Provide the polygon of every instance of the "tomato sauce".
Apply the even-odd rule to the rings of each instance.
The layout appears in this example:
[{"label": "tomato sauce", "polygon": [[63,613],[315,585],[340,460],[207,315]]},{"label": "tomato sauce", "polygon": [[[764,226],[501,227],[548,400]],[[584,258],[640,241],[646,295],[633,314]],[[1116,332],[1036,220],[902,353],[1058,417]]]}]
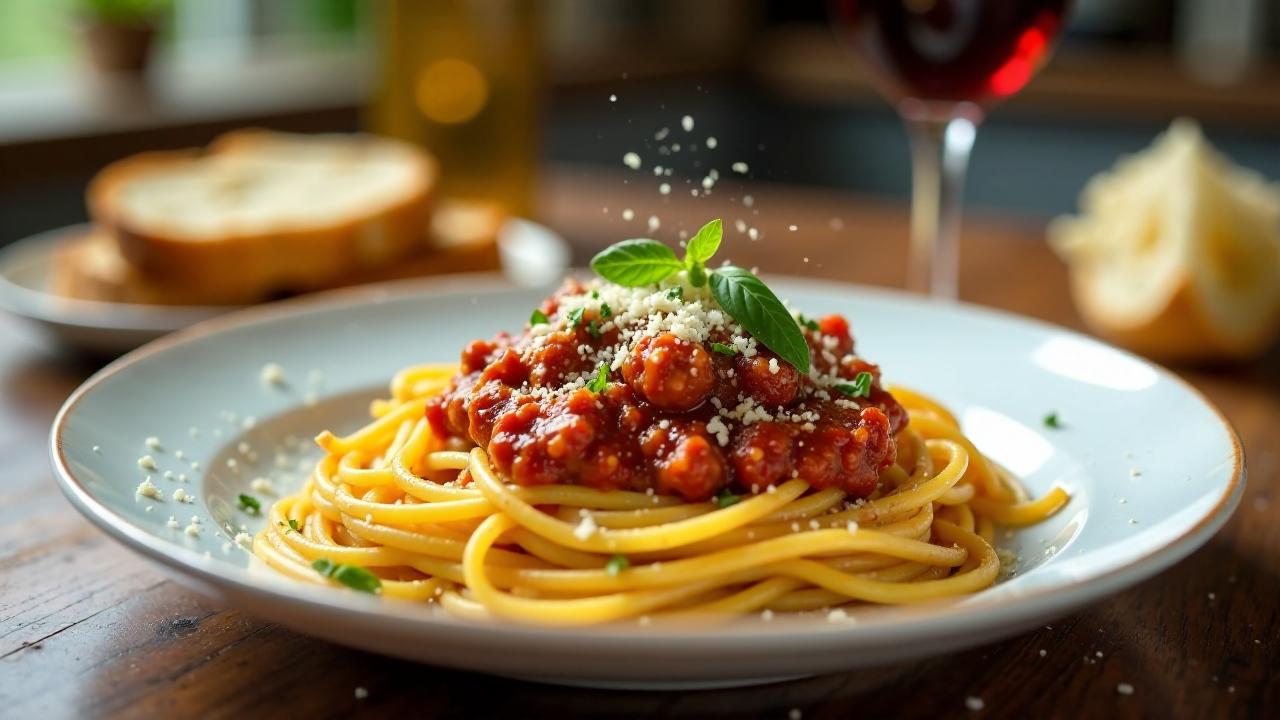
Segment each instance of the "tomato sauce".
[{"label": "tomato sauce", "polygon": [[[516,485],[576,484],[604,490],[650,491],[702,502],[722,492],[757,493],[795,477],[815,488],[839,488],[857,498],[876,491],[879,473],[896,459],[895,434],[907,424],[906,410],[880,385],[880,368],[857,357],[847,320],[836,314],[819,319],[815,329],[804,329],[817,374],[853,381],[862,371],[872,374],[868,395],[850,399],[829,387],[822,387],[760,344],[754,355],[727,351],[734,339],[723,329],[711,332],[704,342],[694,342],[669,331],[643,335],[630,344],[618,345],[620,328],[609,326],[606,306],[585,308],[572,328],[558,314],[561,298],[585,291],[573,281],[541,306],[557,329],[535,336],[530,331],[471,342],[461,353],[460,370],[447,390],[428,404],[427,417],[436,434],[469,439],[487,450],[497,472]],[[591,353],[608,346],[626,347],[619,369],[608,373],[606,385],[594,389],[581,382],[599,369]],[[757,408],[752,419],[734,416],[743,407]]]}]

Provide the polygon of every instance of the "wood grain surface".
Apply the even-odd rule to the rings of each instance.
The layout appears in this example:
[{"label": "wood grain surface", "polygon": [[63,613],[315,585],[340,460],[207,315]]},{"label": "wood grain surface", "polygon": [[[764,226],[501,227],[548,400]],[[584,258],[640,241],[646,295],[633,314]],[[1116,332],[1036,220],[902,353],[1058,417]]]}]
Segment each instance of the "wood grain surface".
[{"label": "wood grain surface", "polygon": [[[1206,547],[1159,576],[1096,606],[1015,639],[928,661],[746,689],[671,693],[589,691],[531,684],[388,659],[310,639],[195,596],[90,526],[62,499],[51,478],[46,449],[49,424],[60,403],[96,366],[62,356],[17,320],[0,316],[0,555],[0,718],[110,717],[227,718],[406,717],[678,716],[788,718],[900,717],[1280,717],[1280,497],[1280,354],[1245,366],[1177,370],[1224,410],[1244,440],[1249,476],[1243,502],[1231,521]],[[543,189],[543,218],[572,240],[579,264],[597,247],[620,237],[646,235],[646,219],[658,214],[666,240],[718,214],[730,229],[739,217],[764,233],[755,243],[731,230],[724,255],[768,271],[893,286],[902,282],[906,232],[906,209],[837,192],[764,185],[736,188],[724,181],[711,197],[694,199],[686,191],[663,197],[609,172],[569,167],[551,173]],[[971,214],[965,227],[962,297],[1078,328],[1066,291],[1065,271],[1043,245],[1043,222]],[[752,209],[742,207],[742,191],[754,196]],[[983,710],[966,707],[970,697],[982,699]],[[627,207],[637,219],[621,220]]]}]

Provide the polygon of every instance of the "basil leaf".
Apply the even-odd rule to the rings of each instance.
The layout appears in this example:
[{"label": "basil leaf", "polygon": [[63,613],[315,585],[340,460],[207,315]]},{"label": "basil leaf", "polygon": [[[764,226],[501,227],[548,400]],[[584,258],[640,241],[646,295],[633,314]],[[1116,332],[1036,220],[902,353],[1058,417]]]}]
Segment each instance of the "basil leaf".
[{"label": "basil leaf", "polygon": [[594,377],[586,384],[586,389],[593,393],[599,393],[606,389],[608,382],[608,369],[607,365],[602,363],[597,368]]},{"label": "basil leaf", "polygon": [[532,313],[529,322],[531,326],[542,324],[549,324],[549,317],[539,309],[535,309]]},{"label": "basil leaf", "polygon": [[703,265],[714,255],[721,243],[723,230],[721,219],[715,219],[703,226],[686,244],[685,261],[686,267],[691,268],[695,265]]},{"label": "basil leaf", "polygon": [[240,508],[251,514],[258,514],[261,510],[261,505],[258,499],[252,496],[245,494],[238,494],[238,504]]},{"label": "basil leaf", "polygon": [[864,371],[858,373],[855,377],[853,383],[836,383],[835,388],[843,394],[850,398],[864,397],[869,396],[872,379],[871,373]]},{"label": "basil leaf", "polygon": [[760,342],[803,374],[808,374],[810,363],[810,351],[803,334],[790,313],[783,304],[763,282],[748,270],[734,266],[725,266],[710,272],[712,294],[720,306]]},{"label": "basil leaf", "polygon": [[381,586],[381,581],[376,575],[361,567],[351,565],[337,564],[326,558],[319,558],[312,563],[312,567],[321,575],[332,579],[354,590],[369,593],[376,593]]},{"label": "basil leaf", "polygon": [[616,576],[623,570],[629,568],[629,560],[625,555],[619,554],[614,554],[607,562],[604,569],[609,576]]},{"label": "basil leaf", "polygon": [[733,493],[726,488],[716,495],[715,500],[718,507],[723,509],[731,506],[741,501],[741,496]]},{"label": "basil leaf", "polygon": [[592,258],[590,265],[593,271],[607,280],[626,287],[635,287],[659,282],[685,267],[669,247],[652,239],[631,239],[609,246]]}]

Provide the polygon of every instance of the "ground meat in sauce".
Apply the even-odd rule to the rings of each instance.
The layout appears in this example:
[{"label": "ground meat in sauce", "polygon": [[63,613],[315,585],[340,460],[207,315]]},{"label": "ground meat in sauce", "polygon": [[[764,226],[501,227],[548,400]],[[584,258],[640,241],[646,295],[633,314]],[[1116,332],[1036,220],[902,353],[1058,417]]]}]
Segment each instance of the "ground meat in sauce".
[{"label": "ground meat in sauce", "polygon": [[[532,388],[560,388],[568,377],[594,371],[581,346],[600,347],[616,342],[618,332],[601,333],[591,321],[602,321],[599,310],[587,309],[577,327],[552,331],[537,347],[504,334],[491,341],[475,341],[462,350],[460,371],[446,392],[428,404],[427,417],[435,433],[469,439],[487,449],[497,472],[518,485],[577,484],[604,490],[654,491],[703,502],[727,487],[740,492],[758,492],[795,477],[815,488],[841,488],[854,497],[865,497],[876,489],[879,472],[895,460],[894,435],[907,423],[906,411],[879,383],[879,368],[856,357],[847,320],[836,314],[820,319],[817,331],[805,330],[817,370],[852,380],[862,371],[873,374],[872,393],[854,404],[816,396],[813,382],[760,344],[756,355],[713,353],[709,343],[729,340],[715,335],[704,345],[664,333],[640,338],[601,393],[584,388],[549,397],[534,395]],[[760,420],[749,424],[722,420],[716,406],[732,408],[745,398],[768,410],[812,413],[806,422]],[[558,312],[561,296],[585,292],[580,284],[570,284],[541,305],[549,316]]]}]

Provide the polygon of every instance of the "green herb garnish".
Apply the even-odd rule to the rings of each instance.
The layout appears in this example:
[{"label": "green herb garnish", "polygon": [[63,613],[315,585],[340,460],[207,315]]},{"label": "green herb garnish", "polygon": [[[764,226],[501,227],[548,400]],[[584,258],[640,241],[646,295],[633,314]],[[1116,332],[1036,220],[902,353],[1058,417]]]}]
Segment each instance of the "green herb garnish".
[{"label": "green herb garnish", "polygon": [[539,309],[535,309],[531,314],[529,322],[532,327],[540,324],[549,324],[549,317]]},{"label": "green herb garnish", "polygon": [[608,366],[602,363],[598,366],[594,375],[590,381],[586,384],[586,389],[594,393],[599,393],[606,389],[608,382]]},{"label": "green herb garnish", "polygon": [[629,568],[629,560],[625,555],[619,554],[614,554],[607,562],[604,568],[607,574],[611,576],[617,576],[623,570]]},{"label": "green herb garnish", "polygon": [[297,519],[292,519],[292,518],[288,520],[288,525],[291,530],[295,532],[300,532],[300,525]]},{"label": "green herb garnish", "polygon": [[734,266],[725,266],[715,270],[709,275],[712,294],[721,307],[759,341],[803,374],[807,374],[810,364],[810,349],[794,320],[784,305],[764,283],[748,270]]},{"label": "green herb garnish", "polygon": [[[642,239],[627,240],[609,247],[597,254],[591,261],[592,269],[607,280],[628,287],[636,287],[660,282],[682,270],[687,272],[691,285],[702,286],[709,280],[712,294],[721,307],[760,342],[802,373],[807,373],[810,365],[810,351],[803,334],[788,310],[767,286],[750,271],[733,266],[725,266],[708,271],[705,266],[719,247],[722,237],[722,221],[717,219],[708,223],[687,243],[684,261],[678,260],[671,249],[654,240]],[[676,288],[667,291],[670,298]]]},{"label": "green herb garnish", "polygon": [[258,514],[261,510],[261,504],[259,500],[252,496],[245,494],[238,494],[238,504],[241,509],[253,514]]},{"label": "green herb garnish", "polygon": [[802,326],[814,332],[818,332],[820,328],[818,323],[812,319],[808,319],[802,314],[798,314],[798,323]]},{"label": "green herb garnish", "polygon": [[683,287],[679,286],[674,286],[676,287],[669,288],[666,292],[667,299],[676,300],[683,300]]},{"label": "green herb garnish", "polygon": [[599,299],[599,294],[598,290],[594,289],[593,288],[590,292],[590,297],[593,299]]},{"label": "green herb garnish", "polygon": [[612,317],[612,310],[607,302],[602,302],[600,306],[600,318],[605,319]]},{"label": "green herb garnish", "polygon": [[733,346],[718,342],[711,342],[711,351],[724,355],[732,356],[737,354],[736,350]]},{"label": "green herb garnish", "polygon": [[311,564],[312,568],[325,577],[330,578],[350,588],[361,592],[376,593],[381,587],[381,582],[379,578],[368,570],[355,566],[335,563],[326,558],[319,558]]},{"label": "green herb garnish", "polygon": [[594,319],[591,319],[588,324],[587,331],[590,336],[594,338],[600,338],[603,334],[599,327],[598,321]]},{"label": "green herb garnish", "polygon": [[576,327],[581,322],[584,312],[584,308],[580,306],[570,311],[569,312],[566,317],[567,323],[567,328],[572,329]]},{"label": "green herb garnish", "polygon": [[863,371],[858,373],[855,377],[853,383],[839,383],[835,385],[836,389],[849,398],[868,397],[871,388],[872,376],[870,372]]},{"label": "green herb garnish", "polygon": [[731,506],[741,501],[742,497],[733,493],[726,488],[721,490],[715,497],[715,501],[718,507],[723,509]]},{"label": "green herb garnish", "polygon": [[592,270],[608,280],[627,287],[635,287],[656,283],[683,269],[684,265],[670,248],[652,239],[631,239],[612,245],[595,256],[590,263]]},{"label": "green herb garnish", "polygon": [[1051,411],[1044,417],[1043,422],[1046,427],[1054,429],[1061,429],[1062,424],[1056,411]]}]

